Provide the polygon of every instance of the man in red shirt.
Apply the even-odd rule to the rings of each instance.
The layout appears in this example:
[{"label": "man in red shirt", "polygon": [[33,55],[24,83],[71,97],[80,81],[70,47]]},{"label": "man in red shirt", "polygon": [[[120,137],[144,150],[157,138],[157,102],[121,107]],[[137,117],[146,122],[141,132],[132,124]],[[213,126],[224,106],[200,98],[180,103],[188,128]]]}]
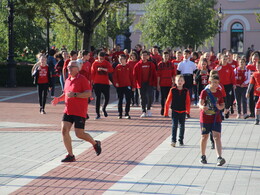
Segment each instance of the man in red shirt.
[{"label": "man in red shirt", "polygon": [[85,119],[87,111],[87,105],[88,103],[87,98],[91,96],[91,88],[86,78],[79,73],[79,69],[77,61],[71,61],[68,65],[68,70],[69,76],[65,83],[64,90],[63,94],[58,97],[54,97],[51,104],[55,105],[61,101],[65,101],[65,106],[64,113],[62,121],[62,127],[61,129],[63,137],[63,141],[66,148],[69,154],[60,162],[72,162],[76,160],[73,154],[70,134],[70,130],[74,122],[75,133],[77,137],[91,143],[95,150],[98,156],[101,152],[101,141],[95,141],[89,134],[84,132],[85,123]]},{"label": "man in red shirt", "polygon": [[169,51],[168,53],[167,51],[163,53],[163,61],[159,62],[157,70],[157,90],[161,92],[161,115],[165,114],[164,113],[164,105],[171,87],[173,86],[175,82],[174,82],[176,74],[176,69],[172,62],[171,63],[170,58]]},{"label": "man in red shirt", "polygon": [[83,75],[90,81],[91,81],[91,63],[89,62],[90,56],[90,52],[89,52],[86,50],[84,50],[82,54],[84,56],[82,57],[83,63],[81,69],[79,73]]},{"label": "man in red shirt", "polygon": [[152,116],[151,109],[152,104],[153,100],[153,86],[155,87],[157,84],[157,78],[155,65],[152,61],[148,61],[149,56],[147,51],[145,49],[141,54],[141,60],[135,65],[134,70],[134,79],[137,85],[138,90],[141,98],[142,111],[142,115],[140,117]]},{"label": "man in red shirt", "polygon": [[112,57],[112,61],[113,65],[114,63],[118,64],[119,63],[119,59],[118,61],[120,55],[125,53],[122,51],[121,52],[121,47],[118,43],[116,46],[116,50],[113,54]]},{"label": "man in red shirt", "polygon": [[125,113],[125,118],[129,119],[131,118],[129,114],[130,108],[132,91],[135,91],[135,86],[133,76],[133,71],[131,67],[126,63],[126,55],[123,54],[119,56],[119,60],[120,64],[117,65],[114,71],[113,76],[113,81],[114,85],[116,88],[118,96],[118,110],[119,114],[118,118],[121,119],[122,119],[123,109],[122,107],[124,95],[126,100]]},{"label": "man in red shirt", "polygon": [[94,60],[96,61],[92,64],[91,71],[91,77],[93,85],[93,88],[95,92],[96,96],[96,115],[97,113],[96,119],[100,119],[100,108],[101,94],[103,94],[105,98],[104,105],[103,103],[102,109],[104,116],[107,117],[108,115],[106,111],[106,108],[108,104],[110,96],[110,91],[109,76],[108,74],[113,72],[113,68],[111,64],[106,60],[105,59],[105,55],[107,55],[103,52],[100,52],[98,55],[98,60]]}]

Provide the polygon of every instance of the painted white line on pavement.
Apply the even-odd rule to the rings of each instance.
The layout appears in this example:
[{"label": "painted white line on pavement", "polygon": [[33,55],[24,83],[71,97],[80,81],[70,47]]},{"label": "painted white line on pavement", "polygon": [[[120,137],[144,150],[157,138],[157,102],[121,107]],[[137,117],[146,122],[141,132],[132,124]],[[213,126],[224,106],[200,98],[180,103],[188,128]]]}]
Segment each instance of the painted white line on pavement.
[{"label": "painted white line on pavement", "polygon": [[17,95],[5,98],[1,99],[0,98],[0,102],[1,102],[13,99],[25,96],[37,93],[37,91],[33,91],[25,93],[24,93]]},{"label": "painted white line on pavement", "polygon": [[3,128],[17,128],[32,127],[38,127],[49,126],[53,126],[55,125],[47,124],[42,124],[28,123],[12,122],[0,122],[0,129]]},{"label": "painted white line on pavement", "polygon": [[[103,173],[108,174],[112,174],[110,173],[104,172],[96,170],[83,168],[81,167],[76,166],[66,165],[66,163],[61,163],[61,159],[63,159],[66,154],[62,154],[64,155],[60,156],[49,162],[35,161],[36,160],[24,159],[20,158],[21,160],[29,162],[37,162],[43,164],[43,165],[25,174],[20,178],[15,179],[8,183],[3,186],[0,186],[0,194],[3,195],[7,195],[17,190],[25,185],[26,185],[38,177],[39,177],[59,166],[63,166],[73,168],[85,170],[90,171]],[[91,143],[85,142],[74,148],[73,147],[73,151],[75,155],[79,155],[88,149],[92,147]],[[103,132],[103,133],[94,138],[101,141],[111,136],[117,132]],[[19,159],[17,158],[12,156],[4,155],[0,155],[1,157],[10,158],[14,158]]]}]

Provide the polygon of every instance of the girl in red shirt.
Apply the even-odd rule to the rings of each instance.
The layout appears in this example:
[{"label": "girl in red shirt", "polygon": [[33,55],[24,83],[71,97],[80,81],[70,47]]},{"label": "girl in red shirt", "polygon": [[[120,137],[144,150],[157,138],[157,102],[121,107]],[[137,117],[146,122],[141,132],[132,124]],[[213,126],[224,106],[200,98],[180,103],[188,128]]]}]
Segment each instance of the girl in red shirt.
[{"label": "girl in red shirt", "polygon": [[244,119],[248,118],[249,117],[247,114],[247,102],[246,95],[247,87],[249,83],[250,79],[250,76],[251,72],[246,67],[246,61],[244,58],[239,60],[239,66],[234,70],[236,79],[236,86],[235,93],[237,105],[237,109],[238,113],[237,118],[238,120],[241,116],[241,102],[243,106],[243,111]]},{"label": "girl in red shirt", "polygon": [[47,62],[47,60],[46,56],[41,56],[39,59],[39,66],[35,68],[35,69],[32,75],[34,78],[34,83],[37,84],[38,93],[40,108],[40,113],[42,114],[46,114],[45,110],[45,106],[47,97],[48,88],[51,88],[51,78],[49,68],[46,62]]}]

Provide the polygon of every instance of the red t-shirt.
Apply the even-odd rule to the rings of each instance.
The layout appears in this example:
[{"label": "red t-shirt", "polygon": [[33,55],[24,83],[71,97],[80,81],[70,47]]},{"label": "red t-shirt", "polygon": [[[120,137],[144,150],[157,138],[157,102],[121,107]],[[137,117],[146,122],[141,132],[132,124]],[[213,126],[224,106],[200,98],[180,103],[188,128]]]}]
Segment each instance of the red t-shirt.
[{"label": "red t-shirt", "polygon": [[[72,115],[79,116],[84,118],[86,117],[88,102],[88,98],[80,98],[76,97],[68,98],[65,94],[65,106],[64,113],[66,113],[68,115]],[[88,91],[91,91],[91,88],[89,82],[86,77],[82,76],[81,74],[77,74],[75,78],[73,80],[70,75],[67,80],[65,82],[64,90],[64,94],[68,93],[69,92],[76,92],[80,93]]]},{"label": "red t-shirt", "polygon": [[172,60],[172,62],[174,65],[177,71],[178,64],[182,61],[178,60]]},{"label": "red t-shirt", "polygon": [[223,85],[227,85],[231,84],[235,85],[236,84],[234,71],[232,67],[228,65],[222,66],[223,65],[220,65],[216,66],[215,70],[217,70],[219,75],[220,81]]},{"label": "red t-shirt", "polygon": [[157,70],[157,76],[160,77],[160,86],[165,87],[172,87],[172,77],[176,75],[176,69],[173,63],[170,60],[166,62],[160,61],[162,62],[159,62]]},{"label": "red t-shirt", "polygon": [[162,56],[158,54],[153,55],[152,53],[150,56],[156,63],[157,66],[158,64],[158,63],[162,61]]},{"label": "red t-shirt", "polygon": [[49,83],[48,74],[48,66],[40,66],[38,69],[39,72],[38,77],[38,84],[44,84]]},{"label": "red t-shirt", "polygon": [[251,82],[249,83],[254,85],[254,95],[256,96],[260,96],[260,91],[255,90],[258,88],[260,88],[260,72],[254,72],[251,77],[250,81]]},{"label": "red t-shirt", "polygon": [[126,63],[130,66],[129,67],[133,69],[134,67],[138,62],[138,61],[139,60],[135,61],[130,60]]},{"label": "red t-shirt", "polygon": [[208,66],[209,70],[213,70],[217,65],[213,62],[211,62]]},{"label": "red t-shirt", "polygon": [[67,67],[69,63],[69,62],[72,60],[68,59],[64,62],[63,70],[67,70]]},{"label": "red t-shirt", "polygon": [[[113,73],[113,82],[116,87],[123,87],[132,86],[130,87],[135,88],[133,76],[133,71],[127,63],[125,66],[124,66],[120,64],[118,65],[117,65]],[[117,83],[120,86],[116,86]]]},{"label": "red t-shirt", "polygon": [[256,70],[256,66],[254,64],[250,64],[245,67],[250,70],[253,75],[253,72],[257,71]]},{"label": "red t-shirt", "polygon": [[91,79],[91,65],[89,61],[85,61],[87,62],[84,62],[80,71],[78,72],[83,75],[90,81]]},{"label": "red t-shirt", "polygon": [[[222,121],[220,111],[215,112],[214,109],[214,107],[211,102],[207,92],[206,90],[202,90],[200,97],[201,100],[204,100],[204,106],[207,106],[208,108],[208,110],[206,111],[200,110],[200,122],[203,123],[214,123],[215,118],[215,114],[213,113],[217,113],[216,120],[216,122],[220,122]],[[217,90],[215,93],[211,92],[215,99],[216,103],[220,104],[224,103],[224,100],[222,94],[220,90]]]},{"label": "red t-shirt", "polygon": [[231,63],[227,63],[227,65],[231,66],[234,70],[238,65],[237,61],[233,60]]},{"label": "red t-shirt", "polygon": [[[105,84],[109,85],[109,79],[108,74],[113,72],[113,68],[111,64],[107,61],[105,60],[101,62],[97,60],[92,64],[91,71],[91,78],[94,84]],[[108,70],[106,71],[102,71],[104,70],[98,71],[98,68],[105,68]]]}]

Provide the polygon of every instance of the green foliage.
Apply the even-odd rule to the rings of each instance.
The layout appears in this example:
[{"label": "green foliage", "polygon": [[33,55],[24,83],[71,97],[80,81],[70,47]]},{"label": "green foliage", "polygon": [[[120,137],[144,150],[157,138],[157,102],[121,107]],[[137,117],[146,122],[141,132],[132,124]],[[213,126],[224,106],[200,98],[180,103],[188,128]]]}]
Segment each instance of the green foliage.
[{"label": "green foliage", "polygon": [[204,41],[214,36],[217,32],[216,10],[214,10],[215,0],[181,0],[183,1],[175,0],[152,0],[146,8],[146,14],[142,17],[140,22],[136,27],[142,31],[142,39],[147,43],[151,45],[159,45],[165,47],[185,47],[188,45],[198,46],[203,44]]},{"label": "green foliage", "polygon": [[0,21],[3,21],[1,22],[0,23],[0,46],[0,62],[3,61],[5,61],[7,57],[8,47],[8,35],[7,37],[8,32],[7,19],[8,14],[7,10],[3,8],[4,6],[3,4],[3,6],[0,10]]}]

